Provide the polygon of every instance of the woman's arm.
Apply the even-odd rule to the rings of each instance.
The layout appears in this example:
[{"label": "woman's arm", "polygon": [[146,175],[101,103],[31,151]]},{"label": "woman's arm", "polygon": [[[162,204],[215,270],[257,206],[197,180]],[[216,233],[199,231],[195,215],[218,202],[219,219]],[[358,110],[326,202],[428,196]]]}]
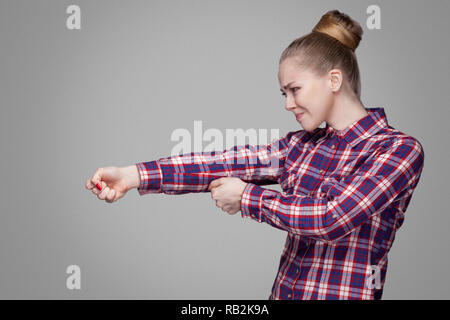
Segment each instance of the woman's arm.
[{"label": "woman's arm", "polygon": [[296,234],[324,241],[334,241],[348,234],[375,215],[379,214],[395,201],[403,200],[401,211],[405,211],[414,190],[418,183],[422,171],[424,160],[424,153],[421,145],[416,139],[406,139],[395,143],[386,150],[369,159],[361,166],[357,172],[346,177],[341,181],[333,185],[325,184],[322,188],[323,194],[319,197],[283,194],[277,191],[264,188],[248,183],[241,196],[241,207],[242,217],[251,218],[259,222],[265,222],[280,229]]},{"label": "woman's arm", "polygon": [[277,183],[287,155],[293,145],[300,143],[299,136],[306,131],[301,130],[290,132],[282,138],[274,141],[267,145],[250,146],[252,145],[235,146],[227,150],[221,151],[191,153],[159,159],[155,161],[135,163],[141,180],[138,189],[140,195],[151,193],[182,194],[193,192],[208,192],[208,185],[215,179],[228,176],[237,177],[246,182],[250,182],[256,185]]}]

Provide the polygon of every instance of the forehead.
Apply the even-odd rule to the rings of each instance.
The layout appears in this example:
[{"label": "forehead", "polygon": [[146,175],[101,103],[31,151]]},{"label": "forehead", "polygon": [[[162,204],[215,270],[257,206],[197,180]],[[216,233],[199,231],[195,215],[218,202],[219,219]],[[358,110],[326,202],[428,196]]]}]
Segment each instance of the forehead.
[{"label": "forehead", "polygon": [[282,62],[279,66],[278,75],[278,79],[282,87],[286,86],[289,83],[293,81],[305,80],[310,78],[315,75],[307,68],[303,67],[297,59],[288,58]]}]

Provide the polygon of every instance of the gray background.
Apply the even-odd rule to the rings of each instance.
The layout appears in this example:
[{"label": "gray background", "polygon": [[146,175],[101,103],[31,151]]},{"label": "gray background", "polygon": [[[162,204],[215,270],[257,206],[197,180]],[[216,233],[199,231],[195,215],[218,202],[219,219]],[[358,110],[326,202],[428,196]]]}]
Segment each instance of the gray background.
[{"label": "gray background", "polygon": [[[390,253],[383,299],[450,299],[450,284],[448,188],[449,52],[449,1],[267,1],[0,1],[0,103],[1,107],[0,298],[53,299],[268,299],[286,237],[286,232],[221,211],[207,192],[175,196],[162,194],[140,196],[134,189],[116,204],[101,201],[83,187],[86,179],[100,166],[123,166],[168,156],[176,143],[169,139],[176,128],[187,128],[192,134],[195,120],[202,120],[204,129],[277,128],[281,135],[301,128],[292,115],[285,110],[277,78],[279,55],[292,40],[310,31],[327,10],[340,9],[362,24],[365,33],[357,52],[362,81],[362,101],[367,107],[384,106],[390,125],[417,138],[425,148],[425,168]],[[81,266],[81,290],[67,290],[65,268],[73,264]],[[66,9],[71,3],[81,6],[81,30],[67,30]],[[371,3],[381,6],[381,30],[368,30],[366,9]]]}]

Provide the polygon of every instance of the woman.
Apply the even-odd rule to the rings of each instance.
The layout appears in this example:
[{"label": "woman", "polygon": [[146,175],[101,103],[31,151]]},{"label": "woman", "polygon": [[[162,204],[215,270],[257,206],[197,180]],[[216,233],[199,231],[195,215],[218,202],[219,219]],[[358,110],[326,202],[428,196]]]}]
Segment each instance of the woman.
[{"label": "woman", "polygon": [[[278,271],[269,299],[381,299],[388,259],[387,255],[392,245],[396,231],[403,223],[404,215],[423,168],[424,152],[419,141],[389,126],[383,108],[365,108],[360,100],[360,78],[355,52],[363,32],[359,24],[343,13],[334,10],[326,13],[311,32],[293,41],[281,54],[278,77],[282,93],[286,98],[286,109],[292,112],[304,130],[294,131],[266,146],[237,146],[222,152],[201,153],[184,154],[121,168],[113,167],[100,168],[85,184],[99,199],[113,202],[123,197],[128,190],[136,187],[140,195],[151,193],[182,194],[190,192],[210,192],[218,207],[232,215],[241,210],[242,217],[250,218],[288,232]],[[260,185],[279,182],[283,192],[264,188]],[[226,159],[239,159],[240,163],[222,163]],[[276,165],[267,162],[268,157],[277,160]],[[326,127],[317,127],[325,120]],[[94,187],[99,182],[102,191]]]}]

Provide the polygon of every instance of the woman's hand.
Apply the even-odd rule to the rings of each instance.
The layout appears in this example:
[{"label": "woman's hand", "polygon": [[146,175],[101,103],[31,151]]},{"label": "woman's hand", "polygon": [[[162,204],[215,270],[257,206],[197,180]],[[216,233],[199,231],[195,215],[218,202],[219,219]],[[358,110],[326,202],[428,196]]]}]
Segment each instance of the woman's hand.
[{"label": "woman's hand", "polygon": [[[104,200],[109,203],[115,202],[124,196],[130,189],[139,187],[140,179],[136,165],[129,166],[120,168],[111,166],[97,169],[93,176],[86,181],[85,185],[86,189],[91,190],[100,200]],[[102,188],[102,192],[95,186],[98,183]]]},{"label": "woman's hand", "polygon": [[234,214],[241,210],[241,200],[242,194],[247,184],[239,178],[233,177],[224,177],[212,181],[208,187],[208,190],[211,191],[211,195],[212,199],[216,200],[216,205],[224,211],[230,214]]}]

